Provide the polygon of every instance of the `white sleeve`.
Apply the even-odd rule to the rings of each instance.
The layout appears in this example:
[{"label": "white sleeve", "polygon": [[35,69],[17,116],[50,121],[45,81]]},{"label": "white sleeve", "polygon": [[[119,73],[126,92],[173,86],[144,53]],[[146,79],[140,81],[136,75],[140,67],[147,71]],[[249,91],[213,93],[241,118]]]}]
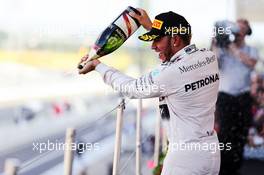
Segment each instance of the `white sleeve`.
[{"label": "white sleeve", "polygon": [[96,71],[100,73],[102,76],[105,83],[111,86],[115,90],[116,90],[121,93],[121,94],[130,98],[148,98],[155,97],[166,96],[166,89],[165,85],[162,85],[158,78],[160,72],[156,70],[153,71],[137,79],[135,79],[124,74],[113,68],[100,63],[100,64],[96,66]]}]

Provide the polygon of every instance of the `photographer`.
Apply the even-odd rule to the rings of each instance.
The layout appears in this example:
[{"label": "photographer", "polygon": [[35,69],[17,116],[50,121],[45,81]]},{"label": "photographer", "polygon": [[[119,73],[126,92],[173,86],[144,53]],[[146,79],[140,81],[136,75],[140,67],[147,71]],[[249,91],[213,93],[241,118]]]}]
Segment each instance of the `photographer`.
[{"label": "photographer", "polygon": [[[230,151],[224,150],[221,151],[221,161],[220,174],[224,175],[228,174],[232,175],[237,174],[243,159],[243,149],[246,142],[249,127],[251,123],[252,117],[251,111],[252,99],[250,95],[250,75],[252,70],[253,70],[258,58],[258,53],[256,48],[247,45],[245,41],[246,35],[251,35],[252,31],[247,20],[243,19],[238,19],[235,25],[236,25],[238,29],[236,33],[233,29],[234,25],[229,27],[234,37],[234,41],[230,41],[224,42],[220,40],[219,34],[213,39],[212,46],[212,50],[217,54],[219,63],[220,73],[220,81],[219,94],[218,96],[216,113],[220,126],[219,137],[219,141],[225,144],[230,143],[232,148]],[[225,45],[220,43],[228,43]]]}]

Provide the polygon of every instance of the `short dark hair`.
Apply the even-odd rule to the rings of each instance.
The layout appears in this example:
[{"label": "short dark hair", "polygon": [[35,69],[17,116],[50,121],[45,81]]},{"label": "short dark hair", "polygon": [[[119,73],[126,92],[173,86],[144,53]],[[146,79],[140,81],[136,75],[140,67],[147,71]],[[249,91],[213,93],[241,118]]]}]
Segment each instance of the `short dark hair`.
[{"label": "short dark hair", "polygon": [[239,22],[244,23],[247,27],[248,29],[246,33],[247,35],[251,35],[252,33],[252,29],[247,19],[241,18],[236,21]]},{"label": "short dark hair", "polygon": [[189,45],[191,41],[191,35],[190,34],[187,34],[183,35],[178,35],[182,40],[185,45]]}]

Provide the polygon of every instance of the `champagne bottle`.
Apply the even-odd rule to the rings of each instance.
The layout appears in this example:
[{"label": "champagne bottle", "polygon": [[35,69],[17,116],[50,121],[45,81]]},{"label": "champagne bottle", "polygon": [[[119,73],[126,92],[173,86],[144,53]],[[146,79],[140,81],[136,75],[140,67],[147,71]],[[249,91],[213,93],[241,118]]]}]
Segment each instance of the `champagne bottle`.
[{"label": "champagne bottle", "polygon": [[129,15],[129,12],[133,12],[140,15],[140,12],[136,9],[130,6],[128,6],[105,30],[104,30],[101,34],[100,34],[95,43],[92,47],[89,53],[89,58],[78,66],[79,69],[82,69],[88,61],[90,61],[94,59],[97,59],[105,55],[109,54],[119,48],[140,26],[140,23],[134,18]]}]

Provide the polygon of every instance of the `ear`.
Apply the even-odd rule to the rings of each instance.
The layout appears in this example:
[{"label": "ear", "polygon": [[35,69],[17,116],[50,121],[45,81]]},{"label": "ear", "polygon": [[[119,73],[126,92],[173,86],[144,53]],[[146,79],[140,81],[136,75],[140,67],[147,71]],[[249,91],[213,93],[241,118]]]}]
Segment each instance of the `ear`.
[{"label": "ear", "polygon": [[179,36],[177,35],[176,35],[172,37],[171,41],[171,45],[174,47],[178,47],[180,44],[181,40]]}]

